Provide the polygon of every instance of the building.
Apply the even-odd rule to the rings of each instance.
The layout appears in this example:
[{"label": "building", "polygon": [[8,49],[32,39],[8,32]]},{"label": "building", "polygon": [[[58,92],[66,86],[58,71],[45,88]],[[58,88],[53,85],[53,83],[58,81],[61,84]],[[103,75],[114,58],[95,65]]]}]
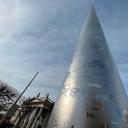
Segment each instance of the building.
[{"label": "building", "polygon": [[54,102],[47,97],[41,97],[43,98],[37,97],[32,97],[34,98],[30,98],[22,104],[11,119],[11,122],[14,126],[14,128],[45,128],[50,115],[54,104]]}]

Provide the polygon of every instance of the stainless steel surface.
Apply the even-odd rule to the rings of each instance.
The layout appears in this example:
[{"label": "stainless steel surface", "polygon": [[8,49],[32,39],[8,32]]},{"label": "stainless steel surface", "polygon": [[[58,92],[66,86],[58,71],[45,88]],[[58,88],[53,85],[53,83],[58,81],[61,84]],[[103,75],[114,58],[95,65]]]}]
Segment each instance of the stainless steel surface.
[{"label": "stainless steel surface", "polygon": [[95,11],[93,6],[86,24],[83,29],[78,42],[72,62],[64,84],[64,87],[55,105],[49,121],[47,128],[127,128],[128,113],[127,98],[124,88],[110,52],[100,24]]}]

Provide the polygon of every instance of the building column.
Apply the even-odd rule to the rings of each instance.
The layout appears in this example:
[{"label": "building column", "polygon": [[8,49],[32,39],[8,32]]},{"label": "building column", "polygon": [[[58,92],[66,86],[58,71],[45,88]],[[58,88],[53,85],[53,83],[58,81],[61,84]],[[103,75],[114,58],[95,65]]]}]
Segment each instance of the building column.
[{"label": "building column", "polygon": [[26,128],[26,126],[28,122],[29,116],[30,118],[30,113],[28,113],[28,114],[24,120],[23,125],[22,124],[21,128]]},{"label": "building column", "polygon": [[29,118],[28,125],[27,124],[26,128],[31,128],[31,126],[35,117],[36,117],[37,109],[36,107],[32,112],[32,113]]},{"label": "building column", "polygon": [[21,118],[23,114],[22,110],[21,112],[20,110],[19,115],[14,125],[14,128],[17,128],[20,122]]},{"label": "building column", "polygon": [[46,114],[45,118],[42,123],[42,127],[40,128],[46,128],[47,123],[51,113],[51,111],[48,111]]},{"label": "building column", "polygon": [[37,121],[40,116],[41,116],[43,109],[44,108],[40,108],[40,109],[37,116],[36,117],[33,124],[31,128],[36,128]]},{"label": "building column", "polygon": [[14,125],[15,124],[19,116],[20,111],[19,110],[15,113],[14,120],[12,117],[11,121]]}]

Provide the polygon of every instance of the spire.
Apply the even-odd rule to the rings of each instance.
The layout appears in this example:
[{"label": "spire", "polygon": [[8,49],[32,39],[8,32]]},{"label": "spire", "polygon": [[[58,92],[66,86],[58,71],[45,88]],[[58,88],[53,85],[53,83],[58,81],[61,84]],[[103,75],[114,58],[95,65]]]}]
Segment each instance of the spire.
[{"label": "spire", "polygon": [[92,5],[91,10],[91,12],[95,13],[96,15],[96,11],[94,5]]},{"label": "spire", "polygon": [[90,15],[93,16],[98,19],[94,5],[93,4],[91,10]]},{"label": "spire", "polygon": [[[126,126],[121,114],[125,109],[127,112],[127,105],[128,107],[127,101],[126,94],[124,90],[123,85],[117,70],[108,46],[101,26],[96,13],[94,6],[92,8],[87,19],[86,25],[84,27],[77,45],[71,65],[64,84],[64,87],[55,105],[53,110],[48,124],[48,128],[52,128],[54,126],[57,128],[69,128],[73,127],[80,128],[95,128],[107,126],[110,127],[116,127],[121,128]],[[116,122],[116,126],[114,126]]]},{"label": "spire", "polygon": [[87,18],[87,22],[86,26],[89,26],[90,23],[91,27],[94,23],[94,21],[96,26],[96,24],[99,25],[101,28],[99,21],[96,11],[94,5],[92,5],[91,9]]}]

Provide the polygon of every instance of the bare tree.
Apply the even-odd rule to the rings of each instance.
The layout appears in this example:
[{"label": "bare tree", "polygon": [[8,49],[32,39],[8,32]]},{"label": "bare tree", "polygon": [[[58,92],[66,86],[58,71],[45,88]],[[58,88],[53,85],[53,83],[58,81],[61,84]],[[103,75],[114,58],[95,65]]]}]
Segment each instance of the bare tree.
[{"label": "bare tree", "polygon": [[18,95],[18,91],[12,87],[7,84],[7,83],[0,81],[0,111],[3,110],[7,110],[14,101]]}]

